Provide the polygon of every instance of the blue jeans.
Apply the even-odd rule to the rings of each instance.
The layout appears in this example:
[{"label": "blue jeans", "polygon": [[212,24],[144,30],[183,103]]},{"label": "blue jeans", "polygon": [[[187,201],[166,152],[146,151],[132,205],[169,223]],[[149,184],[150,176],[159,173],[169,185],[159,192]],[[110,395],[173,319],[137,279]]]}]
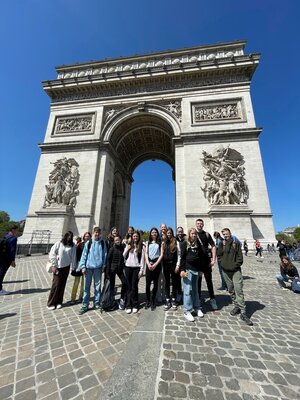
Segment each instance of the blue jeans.
[{"label": "blue jeans", "polygon": [[224,289],[228,288],[227,287],[224,277],[223,272],[223,270],[220,263],[217,260],[217,264],[221,280],[221,287]]},{"label": "blue jeans", "polygon": [[200,304],[198,290],[198,281],[199,275],[198,271],[187,270],[188,276],[185,278],[183,278],[183,306],[184,312],[190,312],[193,308],[196,312],[200,307]]},{"label": "blue jeans", "polygon": [[88,308],[90,299],[90,290],[92,282],[92,278],[94,281],[94,304],[99,306],[100,302],[100,297],[101,293],[100,288],[101,286],[102,268],[98,268],[92,269],[87,268],[86,270],[85,279],[84,289],[83,300],[83,307]]},{"label": "blue jeans", "polygon": [[277,273],[276,276],[276,278],[280,287],[286,287],[285,282],[288,282],[288,279],[283,277],[280,273]]}]

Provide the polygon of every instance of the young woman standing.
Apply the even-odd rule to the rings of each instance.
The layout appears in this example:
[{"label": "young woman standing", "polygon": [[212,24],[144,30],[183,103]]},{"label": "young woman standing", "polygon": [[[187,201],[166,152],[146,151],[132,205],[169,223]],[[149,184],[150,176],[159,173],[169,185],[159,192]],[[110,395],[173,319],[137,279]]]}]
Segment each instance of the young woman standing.
[{"label": "young woman standing", "polygon": [[200,308],[200,304],[198,290],[198,281],[201,263],[197,239],[197,232],[195,228],[191,228],[188,232],[187,240],[183,243],[181,248],[180,275],[183,279],[183,301],[184,315],[187,320],[191,322],[194,322],[194,317],[191,313],[193,309],[199,318],[204,316]]},{"label": "young woman standing", "polygon": [[145,253],[144,249],[139,232],[133,232],[132,239],[129,244],[127,244],[123,253],[125,260],[125,275],[127,287],[126,309],[126,313],[129,314],[132,312],[137,314],[139,306],[138,299],[138,286],[139,278],[143,275],[143,270],[145,257]]},{"label": "young woman standing", "polygon": [[[74,281],[71,293],[71,304],[75,304],[76,300],[76,295],[78,290],[79,282],[80,284],[79,300],[81,303],[83,298],[84,280],[84,276],[81,272],[81,275],[75,276],[74,277]],[[79,267],[79,265],[85,243],[91,239],[91,233],[89,232],[85,232],[83,236],[82,240],[76,248],[76,258],[77,264],[76,268],[72,269],[77,272],[78,270],[81,271]]]},{"label": "young woman standing", "polygon": [[[146,295],[147,301],[144,309],[151,307],[152,312],[156,307],[156,297],[158,286],[159,278],[161,270],[161,262],[163,258],[164,251],[164,247],[162,244],[159,233],[157,229],[154,227],[150,230],[149,239],[146,246],[145,260],[146,258]],[[150,303],[150,288],[153,281],[152,300]]]},{"label": "young woman standing", "polygon": [[130,242],[132,238],[132,236],[135,231],[133,226],[129,226],[126,234],[122,242],[125,246],[130,243]]},{"label": "young woman standing", "polygon": [[[163,268],[165,280],[165,289],[166,299],[164,307],[165,311],[172,307],[173,310],[177,310],[176,296],[180,293],[180,277],[179,273],[180,257],[180,244],[176,239],[173,232],[172,228],[168,228],[166,232],[166,236],[164,240],[163,239],[164,245]],[[170,297],[170,292],[171,280],[172,282],[172,292]]]},{"label": "young woman standing", "polygon": [[106,242],[107,252],[107,254],[109,250],[114,244],[114,238],[117,236],[119,236],[119,232],[117,228],[116,227],[112,227],[109,234],[108,234]]},{"label": "young woman standing", "polygon": [[62,240],[55,243],[52,247],[49,254],[49,258],[53,266],[52,268],[53,276],[52,285],[48,299],[47,308],[50,310],[58,309],[62,308],[63,297],[67,280],[69,274],[70,266],[77,268],[76,267],[76,248],[73,241],[73,234],[70,230],[64,235]]}]

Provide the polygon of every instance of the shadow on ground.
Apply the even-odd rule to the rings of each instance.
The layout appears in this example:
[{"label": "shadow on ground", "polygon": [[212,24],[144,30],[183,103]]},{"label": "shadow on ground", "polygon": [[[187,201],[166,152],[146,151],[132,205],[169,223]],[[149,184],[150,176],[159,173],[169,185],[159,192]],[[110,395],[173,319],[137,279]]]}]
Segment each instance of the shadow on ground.
[{"label": "shadow on ground", "polygon": [[0,320],[4,319],[5,318],[11,317],[17,315],[17,313],[5,313],[7,314],[0,315]]}]

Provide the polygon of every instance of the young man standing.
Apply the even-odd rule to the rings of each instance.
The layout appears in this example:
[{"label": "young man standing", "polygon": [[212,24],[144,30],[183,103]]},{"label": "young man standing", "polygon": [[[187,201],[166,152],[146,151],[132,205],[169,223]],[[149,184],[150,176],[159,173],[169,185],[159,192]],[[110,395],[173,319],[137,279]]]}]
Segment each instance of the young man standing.
[{"label": "young man standing", "polygon": [[95,227],[93,231],[93,238],[85,244],[81,258],[80,263],[80,268],[85,276],[85,281],[83,299],[82,307],[79,313],[80,315],[85,313],[88,310],[90,298],[90,291],[92,280],[94,280],[94,309],[100,309],[100,296],[101,280],[102,272],[105,266],[107,253],[105,241],[101,237],[101,230],[99,227]]},{"label": "young man standing", "polygon": [[241,270],[241,266],[243,263],[243,257],[241,247],[241,243],[233,239],[230,229],[225,228],[221,231],[225,240],[220,242],[218,249],[218,259],[222,267],[226,284],[233,303],[234,307],[230,313],[233,316],[241,314],[240,318],[248,325],[252,327],[253,323],[246,314],[246,309],[243,291],[243,278]]},{"label": "young man standing", "polygon": [[[216,247],[211,235],[203,230],[204,225],[204,221],[201,219],[197,219],[196,222],[197,239],[201,257],[200,270],[198,282],[198,290],[200,302],[201,302],[201,292],[202,274],[204,274],[210,298],[210,305],[213,310],[217,310],[218,308],[215,297],[212,279],[212,267],[214,266],[216,259]],[[209,255],[209,249],[212,252]]]},{"label": "young man standing", "polygon": [[16,236],[18,227],[15,225],[10,228],[10,230],[4,237],[1,248],[0,257],[0,295],[6,295],[11,293],[3,289],[2,284],[5,276],[10,266],[14,267],[16,266],[15,261],[16,252],[17,248],[17,240]]}]

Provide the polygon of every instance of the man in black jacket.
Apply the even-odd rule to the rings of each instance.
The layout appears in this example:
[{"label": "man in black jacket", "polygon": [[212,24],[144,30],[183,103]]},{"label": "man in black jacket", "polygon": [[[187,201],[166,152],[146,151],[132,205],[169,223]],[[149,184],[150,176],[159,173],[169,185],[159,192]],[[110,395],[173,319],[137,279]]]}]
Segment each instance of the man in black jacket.
[{"label": "man in black jacket", "polygon": [[211,235],[203,230],[204,225],[204,221],[201,219],[197,219],[196,224],[197,238],[200,256],[200,270],[198,282],[198,290],[200,302],[201,302],[201,294],[202,274],[204,274],[210,298],[210,304],[213,310],[217,310],[218,308],[215,297],[212,279],[212,268],[215,263],[216,259],[216,247]]},{"label": "man in black jacket", "polygon": [[247,325],[252,326],[253,324],[249,317],[246,314],[246,309],[243,290],[243,278],[241,270],[241,266],[243,263],[243,257],[240,242],[233,239],[230,229],[225,228],[221,231],[225,240],[219,243],[217,257],[218,255],[218,260],[222,267],[225,281],[234,306],[233,310],[229,313],[233,316],[241,314],[241,318]]}]

